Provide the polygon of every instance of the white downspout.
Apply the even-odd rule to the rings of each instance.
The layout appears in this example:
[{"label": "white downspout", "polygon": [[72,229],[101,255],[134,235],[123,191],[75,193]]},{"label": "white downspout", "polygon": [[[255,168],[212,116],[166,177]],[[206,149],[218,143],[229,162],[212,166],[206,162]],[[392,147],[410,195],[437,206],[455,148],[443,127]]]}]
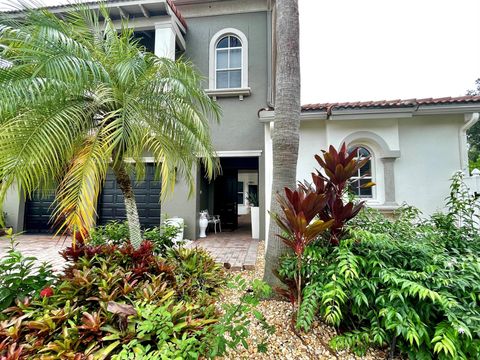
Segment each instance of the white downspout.
[{"label": "white downspout", "polygon": [[468,176],[469,175],[468,164],[468,151],[467,132],[472,126],[476,124],[480,117],[480,115],[477,111],[477,113],[464,114],[465,124],[460,128],[459,133],[459,149],[461,170]]}]

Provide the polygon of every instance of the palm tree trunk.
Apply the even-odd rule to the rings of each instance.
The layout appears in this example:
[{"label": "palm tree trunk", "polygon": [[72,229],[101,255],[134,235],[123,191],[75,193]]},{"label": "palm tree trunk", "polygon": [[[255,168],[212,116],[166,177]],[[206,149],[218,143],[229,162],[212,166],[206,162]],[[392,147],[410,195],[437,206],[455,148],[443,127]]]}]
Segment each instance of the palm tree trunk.
[{"label": "palm tree trunk", "polygon": [[140,246],[142,241],[141,230],[137,208],[135,198],[132,187],[132,183],[123,163],[112,167],[117,183],[121,190],[124,198],[125,207],[127,220],[129,228],[130,240],[132,246],[137,250]]},{"label": "palm tree trunk", "polygon": [[[276,66],[275,89],[275,117],[272,142],[273,152],[273,170],[271,208],[271,212],[280,213],[280,207],[276,200],[276,193],[283,193],[284,187],[294,188],[296,184],[296,171],[298,154],[299,138],[300,106],[300,75],[299,52],[299,25],[298,0],[277,0],[275,9],[276,15]],[[280,257],[289,250],[284,243],[275,235],[281,233],[275,221],[270,221],[265,267],[264,280],[272,286],[280,286],[281,282],[273,273],[278,267]]]}]

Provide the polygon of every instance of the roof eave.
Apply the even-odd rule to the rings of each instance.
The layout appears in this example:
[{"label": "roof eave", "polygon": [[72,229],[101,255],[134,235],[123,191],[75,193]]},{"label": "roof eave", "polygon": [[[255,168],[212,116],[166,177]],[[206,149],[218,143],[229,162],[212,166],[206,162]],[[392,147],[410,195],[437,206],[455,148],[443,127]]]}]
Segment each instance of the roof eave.
[{"label": "roof eave", "polygon": [[[355,120],[403,118],[410,118],[414,116],[437,115],[441,115],[454,114],[461,115],[480,112],[480,103],[468,103],[464,104],[440,105],[421,105],[417,107],[381,109],[344,109],[334,110],[328,115],[326,110],[303,110],[300,117],[301,121],[322,120]],[[274,110],[263,110],[259,112],[259,121],[266,123],[275,120],[275,114]]]}]

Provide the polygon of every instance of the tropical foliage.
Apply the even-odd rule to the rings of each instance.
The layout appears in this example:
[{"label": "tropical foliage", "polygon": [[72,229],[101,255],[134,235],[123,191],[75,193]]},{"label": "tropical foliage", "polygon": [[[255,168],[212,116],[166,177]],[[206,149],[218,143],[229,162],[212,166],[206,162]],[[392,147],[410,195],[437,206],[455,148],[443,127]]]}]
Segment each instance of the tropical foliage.
[{"label": "tropical foliage", "polygon": [[270,289],[257,284],[252,287],[258,291],[249,292],[249,285],[242,279],[236,279],[234,285],[243,295],[237,304],[223,304],[223,312],[219,311],[217,303],[221,290],[226,287],[228,280],[223,270],[204,251],[195,249],[178,249],[169,251],[165,257],[156,257],[152,242],[144,241],[138,250],[130,244],[77,245],[66,249],[62,255],[70,262],[64,273],[42,290],[21,299],[4,311],[8,319],[0,323],[0,358],[16,359],[25,358],[106,359],[194,359],[215,357],[240,344],[248,346],[246,339],[249,335],[247,327],[251,320],[249,314],[256,317],[268,334],[272,330],[265,322],[262,314],[255,310],[259,300]]},{"label": "tropical foliage", "polygon": [[133,29],[124,23],[118,29],[104,7],[98,12],[80,8],[60,18],[47,11],[25,11],[23,17],[0,17],[0,57],[8,61],[12,66],[0,67],[0,176],[2,183],[0,190],[0,204],[2,204],[8,188],[16,182],[28,197],[35,192],[57,188],[54,216],[59,231],[79,232],[83,238],[94,226],[97,199],[108,169],[112,169],[124,196],[131,243],[137,249],[141,241],[139,220],[130,177],[134,172],[137,179],[143,179],[146,167],[141,160],[147,151],[158,165],[156,177],[161,178],[163,195],[171,191],[177,177],[182,177],[193,185],[191,169],[200,159],[210,178],[216,172],[217,164],[209,136],[209,119],[218,119],[219,108],[202,89],[200,76],[190,63],[160,58],[146,51],[134,37]]},{"label": "tropical foliage", "polygon": [[[296,325],[306,330],[310,328],[315,318],[319,317],[337,328],[338,334],[330,343],[334,349],[350,348],[361,354],[370,346],[389,347],[391,357],[398,351],[412,359],[478,359],[480,352],[480,239],[478,233],[478,220],[475,215],[478,210],[474,197],[469,195],[459,172],[452,180],[451,194],[447,202],[448,213],[436,214],[425,221],[418,210],[408,207],[401,209],[395,219],[389,219],[372,210],[364,210],[350,222],[343,236],[339,246],[326,245],[324,240],[320,238],[307,247],[304,254],[305,260],[302,264],[302,275],[306,280],[303,287],[303,299]],[[284,257],[279,273],[287,280],[296,277],[298,264],[295,256]]]},{"label": "tropical foliage", "polygon": [[[86,240],[87,243],[91,245],[96,245],[111,244],[120,245],[129,241],[130,236],[127,222],[112,221],[102,226],[98,226],[88,233]],[[146,229],[142,232],[142,238],[151,242],[155,246],[154,250],[156,254],[161,254],[174,245],[173,240],[179,233],[181,230],[178,226],[172,225],[164,222],[160,227],[157,227]]]},{"label": "tropical foliage", "polygon": [[0,320],[6,317],[1,312],[14,304],[17,299],[21,300],[28,296],[37,295],[38,297],[38,292],[48,285],[54,278],[52,267],[47,263],[36,266],[37,259],[33,256],[27,257],[17,250],[15,237],[11,229],[8,229],[6,238],[3,238],[2,241],[10,240],[10,248],[4,257],[0,259],[0,316]]},{"label": "tropical foliage", "polygon": [[[345,196],[348,190],[349,180],[362,167],[368,162],[368,158],[360,160],[356,157],[356,149],[348,153],[345,143],[338,152],[332,145],[328,151],[323,151],[323,156],[314,156],[323,172],[319,170],[312,174],[312,183],[304,182],[295,190],[285,189],[285,197],[278,195],[277,199],[283,214],[271,214],[283,233],[276,235],[294,252],[297,270],[293,276],[280,273],[279,277],[288,288],[278,288],[278,292],[288,298],[297,308],[297,312],[301,308],[302,294],[305,281],[302,270],[305,250],[311,243],[322,238],[325,246],[338,246],[347,221],[351,219],[362,209],[363,203],[355,204],[351,201],[346,201]],[[372,186],[372,183],[365,186]]]}]

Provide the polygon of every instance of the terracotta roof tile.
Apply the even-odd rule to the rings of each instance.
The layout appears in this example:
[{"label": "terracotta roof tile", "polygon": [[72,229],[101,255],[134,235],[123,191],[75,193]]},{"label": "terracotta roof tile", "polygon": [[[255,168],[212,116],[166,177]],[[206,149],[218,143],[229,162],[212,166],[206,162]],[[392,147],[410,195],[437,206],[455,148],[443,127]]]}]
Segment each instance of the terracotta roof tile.
[{"label": "terracotta roof tile", "polygon": [[167,2],[170,7],[179,20],[185,28],[186,30],[188,28],[186,21],[172,0],[167,0]]},{"label": "terracotta roof tile", "polygon": [[302,111],[326,111],[330,113],[332,110],[353,109],[401,108],[415,107],[421,105],[444,105],[466,103],[480,103],[480,96],[462,96],[460,97],[427,98],[419,99],[404,99],[372,101],[346,102],[327,103],[307,104],[302,106]]}]

